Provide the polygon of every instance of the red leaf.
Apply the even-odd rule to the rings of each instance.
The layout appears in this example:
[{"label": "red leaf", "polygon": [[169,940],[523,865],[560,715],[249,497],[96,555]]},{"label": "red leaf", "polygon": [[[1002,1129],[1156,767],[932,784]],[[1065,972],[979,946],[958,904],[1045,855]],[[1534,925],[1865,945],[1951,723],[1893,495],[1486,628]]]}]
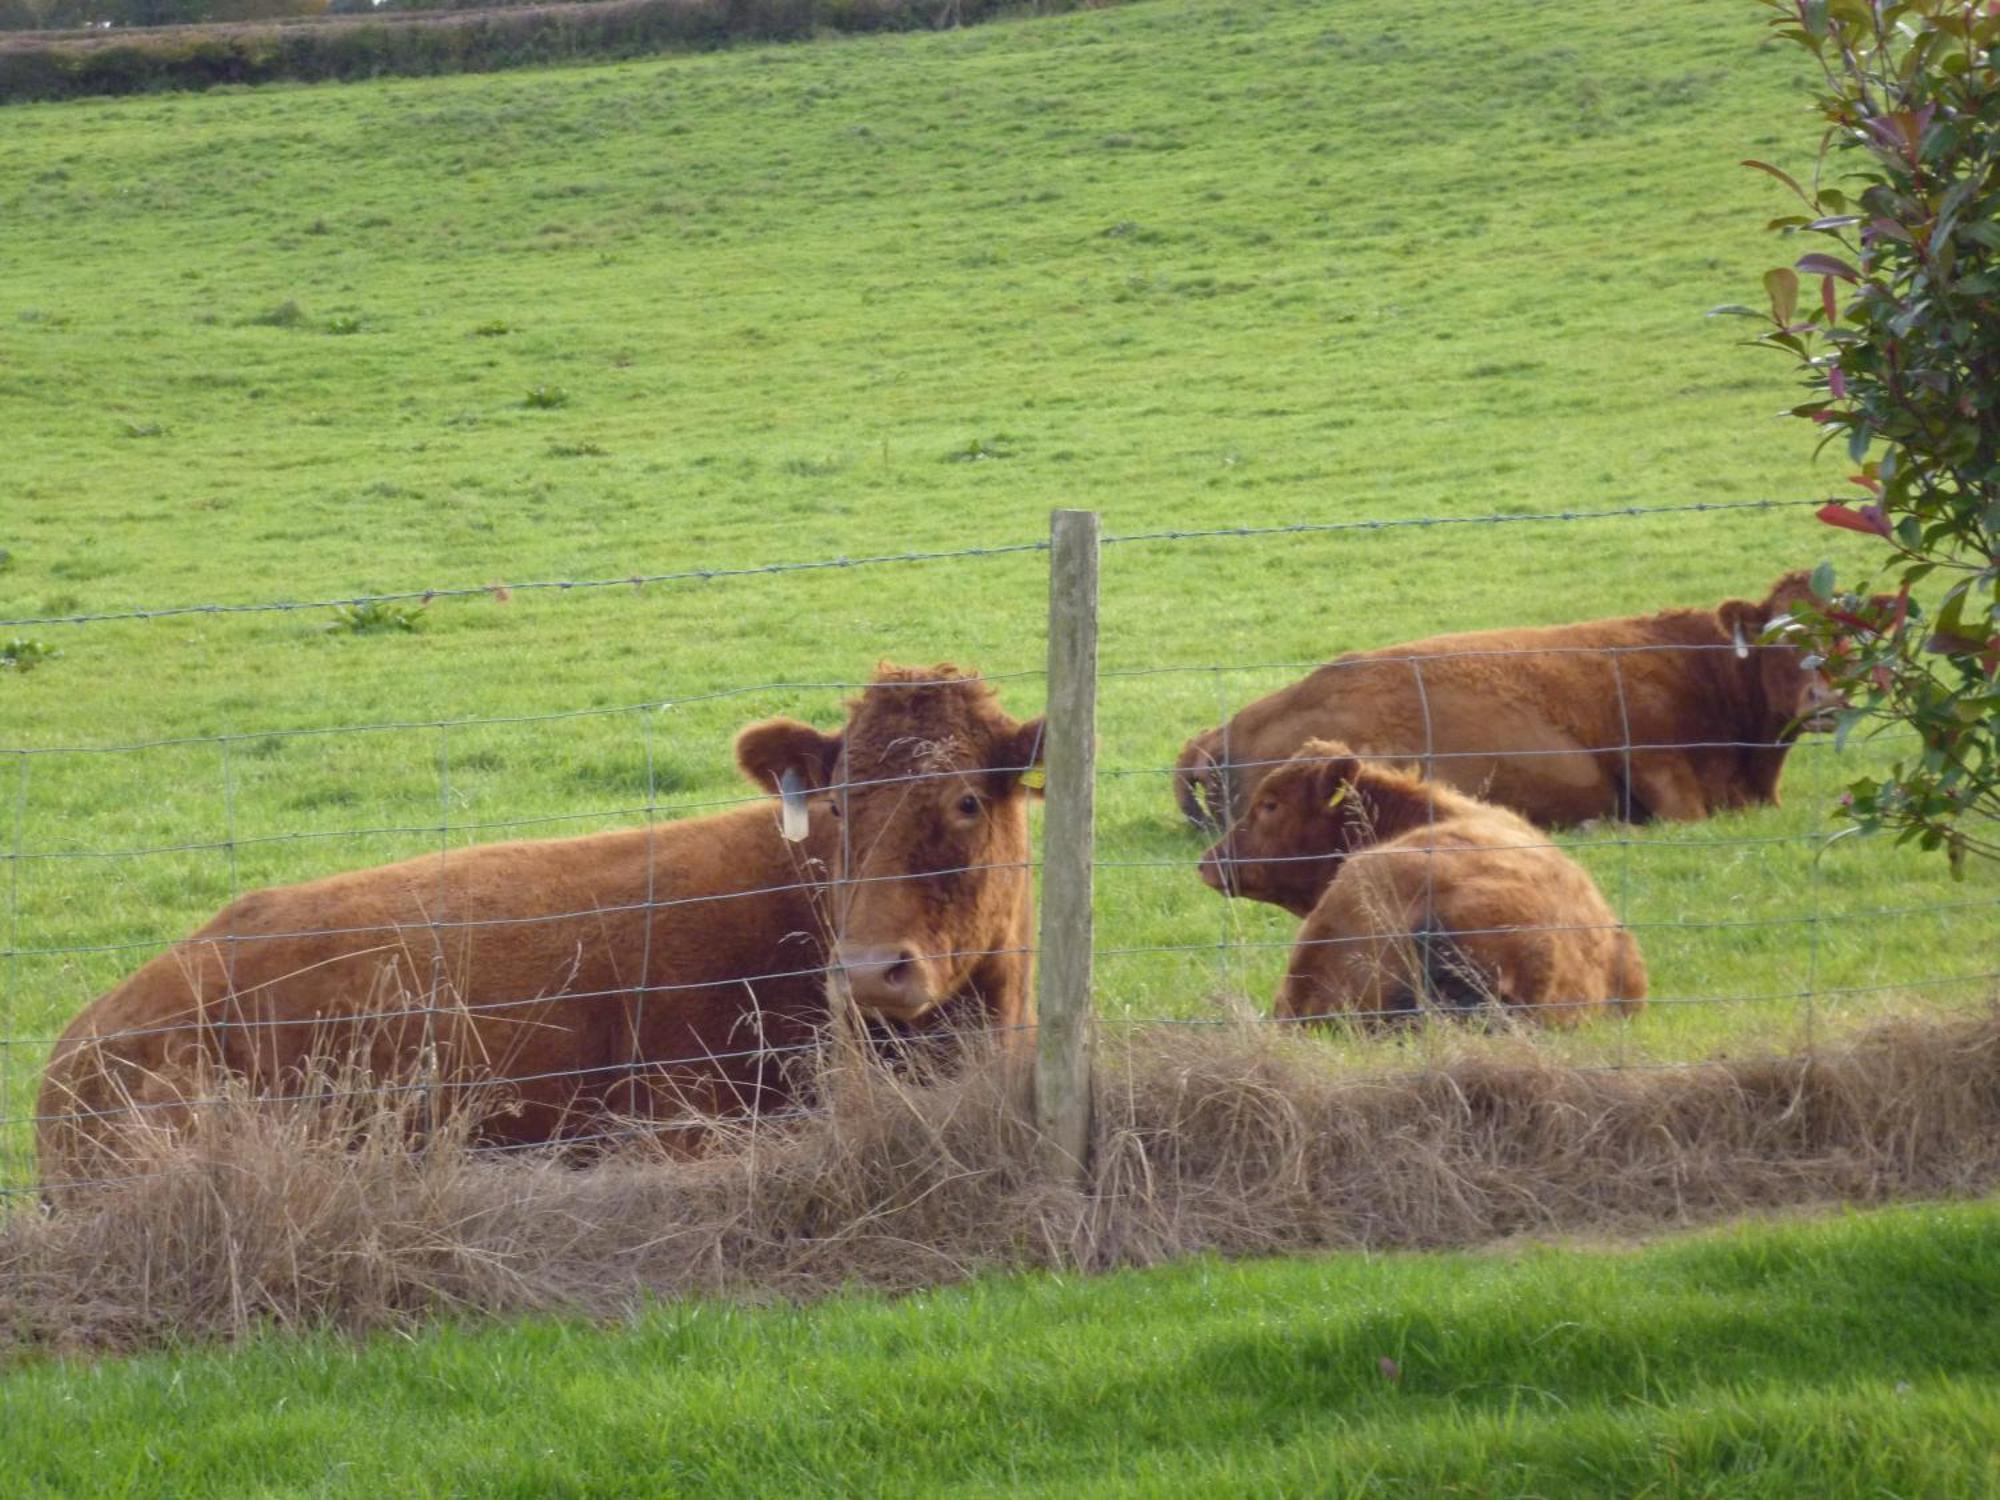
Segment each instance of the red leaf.
[{"label": "red leaf", "polygon": [[1829,275],[1822,278],[1822,306],[1828,325],[1832,324],[1838,320],[1838,309],[1833,277]]},{"label": "red leaf", "polygon": [[1866,507],[1861,512],[1840,504],[1828,504],[1819,508],[1815,515],[1825,524],[1883,537],[1891,535],[1889,525],[1877,506]]},{"label": "red leaf", "polygon": [[1807,274],[1818,274],[1850,281],[1859,281],[1859,273],[1850,265],[1837,257],[1818,253],[1812,253],[1800,257],[1795,263],[1797,271]]},{"label": "red leaf", "polygon": [[1867,489],[1872,493],[1879,496],[1881,492],[1880,481],[1867,473],[1849,476],[1849,482]]},{"label": "red leaf", "polygon": [[1828,366],[1828,380],[1830,392],[1835,399],[1844,399],[1847,395],[1844,372],[1838,364]]},{"label": "red leaf", "polygon": [[1401,1373],[1399,1366],[1395,1360],[1387,1356],[1380,1356],[1378,1360],[1378,1368],[1383,1377],[1392,1383],[1400,1383]]}]

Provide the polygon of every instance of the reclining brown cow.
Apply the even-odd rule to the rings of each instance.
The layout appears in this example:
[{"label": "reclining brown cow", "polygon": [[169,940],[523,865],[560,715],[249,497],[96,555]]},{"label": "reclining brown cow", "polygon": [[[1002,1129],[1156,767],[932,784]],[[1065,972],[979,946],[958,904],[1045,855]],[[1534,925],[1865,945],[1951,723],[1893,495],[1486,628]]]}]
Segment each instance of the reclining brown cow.
[{"label": "reclining brown cow", "polygon": [[1237,712],[1230,721],[1187,742],[1175,774],[1177,805],[1195,826],[1216,830],[1240,815],[1259,776],[1315,736],[1343,740],[1359,753],[1415,762],[1430,776],[1551,827],[1600,818],[1684,820],[1777,800],[1777,782],[1792,740],[1839,700],[1793,646],[1752,644],[1765,626],[1810,595],[1804,572],[1782,577],[1764,600],[1565,625],[1448,635],[1343,656]]},{"label": "reclining brown cow", "polygon": [[1243,817],[1201,858],[1200,876],[1219,892],[1271,902],[1305,919],[1274,1009],[1281,1019],[1345,1015],[1372,1021],[1420,1009],[1502,1005],[1550,1026],[1568,1026],[1608,1008],[1627,1014],[1641,1009],[1648,979],[1637,944],[1613,914],[1591,877],[1533,826],[1512,813],[1401,771],[1364,763],[1338,742],[1316,740],[1262,778]]},{"label": "reclining brown cow", "polygon": [[117,1123],[139,1117],[176,1125],[189,1098],[231,1076],[265,1096],[284,1096],[327,1063],[357,1060],[379,1079],[422,1071],[445,1098],[478,1096],[480,1140],[525,1143],[584,1134],[607,1117],[765,1111],[789,1101],[788,1065],[829,1017],[829,978],[837,978],[864,1015],[919,1032],[1030,1023],[1027,771],[1040,757],[1041,722],[1008,718],[987,685],[948,666],[880,669],[836,734],[783,718],[747,726],[735,742],[741,770],[780,799],[630,831],[470,848],[249,894],[84,1010],[56,1045],[41,1092],[39,1146],[45,1182],[82,1181],[115,1168]]}]

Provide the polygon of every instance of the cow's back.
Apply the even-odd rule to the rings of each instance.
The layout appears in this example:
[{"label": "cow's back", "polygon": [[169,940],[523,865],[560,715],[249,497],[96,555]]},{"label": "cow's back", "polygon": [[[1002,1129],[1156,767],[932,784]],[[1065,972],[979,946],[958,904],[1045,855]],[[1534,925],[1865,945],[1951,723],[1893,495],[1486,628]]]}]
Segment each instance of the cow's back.
[{"label": "cow's back", "polygon": [[1699,682],[1683,681],[1686,665],[1722,643],[1710,614],[1671,610],[1658,616],[1445,635],[1343,656],[1241,710],[1208,745],[1227,771],[1230,810],[1239,814],[1256,779],[1311,738],[1342,740],[1358,753],[1428,775],[1475,797],[1507,807],[1545,826],[1573,825],[1597,817],[1644,817],[1650,809],[1632,796],[1631,761],[1636,748],[1703,733],[1690,718],[1700,712]]},{"label": "cow's back", "polygon": [[678,1098],[699,1108],[736,1108],[779,1086],[770,1049],[806,1043],[819,1012],[823,961],[809,883],[777,836],[771,811],[761,805],[710,818],[579,838],[478,846],[248,894],[87,1008],[58,1042],[42,1089],[44,1175],[61,1175],[65,1144],[83,1145],[98,1121],[158,1112],[163,1122],[228,1074],[267,1094],[296,1088],[325,1059],[357,1064],[376,1082],[405,1079],[417,1068],[452,1101],[480,1081],[482,1102],[508,1102],[481,1127],[490,1140],[545,1140],[606,1112],[655,1114]]},{"label": "cow's back", "polygon": [[1457,812],[1350,857],[1304,924],[1278,1004],[1279,1016],[1303,1016],[1337,1010],[1383,1013],[1410,1008],[1416,994],[1457,984],[1504,1006],[1521,1007],[1542,1023],[1566,1027],[1605,1007],[1635,1011],[1646,992],[1646,974],[1637,947],[1586,870],[1525,820],[1498,807]]}]

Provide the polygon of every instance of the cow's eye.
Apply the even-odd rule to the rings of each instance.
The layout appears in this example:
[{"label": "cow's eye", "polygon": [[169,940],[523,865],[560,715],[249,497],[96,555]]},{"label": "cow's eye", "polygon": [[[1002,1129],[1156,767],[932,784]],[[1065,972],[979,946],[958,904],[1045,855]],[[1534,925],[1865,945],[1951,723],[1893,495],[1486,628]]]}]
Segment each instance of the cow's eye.
[{"label": "cow's eye", "polygon": [[961,815],[969,818],[977,816],[981,809],[981,801],[975,794],[966,794],[960,798],[957,804],[957,810]]}]

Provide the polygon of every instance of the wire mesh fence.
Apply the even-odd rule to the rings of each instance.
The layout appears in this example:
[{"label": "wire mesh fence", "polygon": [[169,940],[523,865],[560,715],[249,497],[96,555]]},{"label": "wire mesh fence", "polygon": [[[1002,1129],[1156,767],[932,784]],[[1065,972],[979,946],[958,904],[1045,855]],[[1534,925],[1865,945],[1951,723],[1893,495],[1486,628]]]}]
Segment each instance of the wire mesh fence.
[{"label": "wire mesh fence", "polygon": [[[829,651],[830,675],[559,712],[298,726],[81,744],[0,744],[6,911],[0,985],[0,1193],[32,1195],[44,1181],[115,1179],[119,1122],[179,1118],[245,1084],[274,1103],[324,1105],[392,1089],[423,1096],[430,1121],[470,1106],[492,1150],[596,1144],[651,1122],[720,1115],[780,1124],[808,1112],[829,1018],[853,1002],[865,1044],[894,1062],[956,1030],[1032,1044],[1042,857],[1075,813],[1073,790],[1040,803],[1050,731],[1080,717],[1056,666],[855,673]],[[1870,1003],[1979,1003],[1996,993],[1994,881],[1938,884],[1915,858],[1840,836],[1827,813],[1857,761],[1894,756],[1893,741],[1837,749],[1813,722],[1828,708],[1790,647],[1757,639],[1763,621],[1636,598],[1616,630],[1385,642],[1332,661],[1150,661],[1145,640],[1111,635],[1093,696],[1097,846],[1059,902],[1096,913],[1086,997],[1100,1026],[1310,1025],[1317,1043],[1371,1069],[1421,1064],[1446,1034],[1510,1029],[1584,1067],[1659,1067],[1744,1047],[1800,1045]],[[786,574],[850,567],[965,565],[1049,550],[1033,543],[589,580],[432,589],[334,602],[166,606],[0,623],[76,626],[197,613],[291,612],[332,603],[713,582],[779,589]],[[1199,549],[1258,537],[1339,545],[1345,533],[1770,512],[1788,501],[1573,513],[1404,518],[1105,535],[1101,544]],[[600,749],[558,807],[512,796],[508,768],[563,752],[580,738]],[[1507,626],[1504,617],[1440,620],[1458,632]],[[336,1054],[351,1068],[336,1084],[316,1069]]]}]

